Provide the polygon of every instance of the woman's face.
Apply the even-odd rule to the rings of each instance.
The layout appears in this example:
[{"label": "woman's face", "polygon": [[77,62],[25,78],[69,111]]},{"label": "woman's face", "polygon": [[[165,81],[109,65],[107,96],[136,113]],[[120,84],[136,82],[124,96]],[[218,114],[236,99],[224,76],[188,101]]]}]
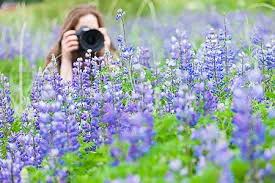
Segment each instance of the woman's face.
[{"label": "woman's face", "polygon": [[76,26],[75,25],[75,30],[77,30],[82,26],[86,26],[90,28],[91,29],[98,29],[99,27],[97,17],[92,14],[89,14],[85,15],[81,17],[80,18]]}]

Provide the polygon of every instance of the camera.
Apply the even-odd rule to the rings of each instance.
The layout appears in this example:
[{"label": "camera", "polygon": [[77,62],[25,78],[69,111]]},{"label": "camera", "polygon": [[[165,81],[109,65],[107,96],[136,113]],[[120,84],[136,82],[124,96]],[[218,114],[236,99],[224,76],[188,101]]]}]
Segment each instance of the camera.
[{"label": "camera", "polygon": [[79,51],[86,51],[89,49],[93,50],[91,51],[93,52],[97,52],[101,50],[104,46],[104,38],[103,34],[99,31],[95,29],[91,29],[86,26],[82,26],[78,31],[77,29],[76,36],[78,37],[79,43]]}]

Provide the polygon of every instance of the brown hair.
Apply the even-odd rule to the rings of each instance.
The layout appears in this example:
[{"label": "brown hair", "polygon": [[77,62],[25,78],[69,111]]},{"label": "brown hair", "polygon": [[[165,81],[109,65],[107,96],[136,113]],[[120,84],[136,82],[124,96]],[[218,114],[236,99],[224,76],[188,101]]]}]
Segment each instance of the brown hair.
[{"label": "brown hair", "polygon": [[[104,27],[103,20],[101,13],[98,11],[96,7],[88,4],[82,4],[84,5],[79,5],[72,9],[67,16],[61,28],[60,34],[57,42],[54,46],[49,53],[46,58],[45,64],[45,68],[50,63],[52,58],[53,53],[56,58],[58,70],[60,73],[61,59],[61,54],[62,56],[61,49],[61,44],[62,38],[64,33],[70,30],[74,30],[76,25],[77,25],[80,18],[81,17],[90,14],[94,15],[97,18],[99,27]],[[75,61],[80,55],[80,54],[76,52],[74,53],[73,54],[73,61]],[[116,50],[112,42],[111,43],[110,50],[111,52],[115,52]]]}]

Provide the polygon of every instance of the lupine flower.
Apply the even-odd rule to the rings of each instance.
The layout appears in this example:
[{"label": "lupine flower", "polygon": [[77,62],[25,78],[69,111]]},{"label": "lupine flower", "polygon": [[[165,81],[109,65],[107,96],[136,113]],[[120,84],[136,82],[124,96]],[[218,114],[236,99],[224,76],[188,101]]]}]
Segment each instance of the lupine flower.
[{"label": "lupine flower", "polygon": [[269,118],[271,119],[275,118],[275,109],[270,109],[268,115]]},{"label": "lupine flower", "polygon": [[[197,102],[197,106],[201,106],[204,112],[204,115],[210,114],[217,109],[218,102],[218,98],[211,93],[206,87],[204,83],[196,83],[193,88],[194,94],[195,92]],[[208,87],[210,86],[210,83],[208,83]]]},{"label": "lupine flower", "polygon": [[176,116],[179,121],[184,123],[188,125],[186,126],[194,127],[199,119],[200,115],[194,108],[193,106],[195,102],[196,97],[195,96],[192,92],[188,92],[187,89],[187,85],[183,85],[179,87],[179,90],[175,97],[173,101],[175,110],[176,112]]},{"label": "lupine flower", "polygon": [[113,180],[107,180],[103,182],[105,183],[141,183],[140,177],[137,175],[129,175],[124,179],[121,178]]},{"label": "lupine flower", "polygon": [[171,51],[170,51],[172,59],[178,61],[180,65],[179,64],[179,69],[183,72],[185,72],[186,71],[188,75],[187,77],[183,77],[184,80],[186,78],[187,79],[183,82],[187,81],[188,85],[190,86],[193,81],[193,77],[192,79],[193,73],[193,68],[192,61],[194,57],[194,52],[192,49],[192,45],[189,43],[187,33],[178,29],[176,29],[176,33],[174,37],[173,35],[171,38]]},{"label": "lupine flower", "polygon": [[132,98],[137,105],[137,111],[141,112],[145,112],[152,113],[153,111],[154,103],[153,105],[154,98],[152,86],[149,82],[145,83],[142,83],[137,85],[132,93]]},{"label": "lupine flower", "polygon": [[263,44],[264,39],[262,35],[259,27],[255,26],[252,30],[251,28],[250,38],[253,44],[259,45]]},{"label": "lupine flower", "polygon": [[241,51],[242,52],[239,52],[237,56],[236,55],[238,61],[237,63],[233,63],[231,68],[231,72],[234,72],[234,70],[237,70],[239,76],[245,76],[246,72],[250,69],[251,69],[250,61],[249,57],[245,52]]},{"label": "lupine flower", "polygon": [[40,146],[42,139],[38,136],[34,136],[32,132],[29,133],[31,134],[24,134],[24,132],[20,132],[10,136],[6,147],[7,151],[7,154],[4,159],[0,158],[0,181],[3,182],[21,182],[21,177],[20,173],[23,167],[26,166],[35,166],[37,167],[42,162],[42,158],[40,155]]},{"label": "lupine flower", "polygon": [[[252,100],[260,100],[263,96],[263,91],[258,92],[258,87],[254,87],[253,85],[248,88],[235,88],[233,95],[233,104],[232,109],[235,113],[233,121],[234,127],[234,131],[232,139],[232,143],[239,147],[240,151],[240,155],[242,159],[250,163],[254,167],[250,167],[248,174],[249,178],[254,181],[262,179],[266,174],[262,173],[264,171],[252,163],[260,159],[264,155],[264,151],[262,149],[263,144],[264,146],[266,130],[266,126],[261,120],[261,116],[253,114],[252,105]],[[254,76],[256,75],[259,76],[254,78],[254,82],[260,80],[261,75],[259,74],[257,75],[257,71],[251,71],[251,73],[255,73]]]},{"label": "lupine flower", "polygon": [[181,160],[177,159],[173,160],[169,162],[169,167],[172,171],[176,171],[180,170],[181,167],[182,169],[182,164]]},{"label": "lupine flower", "polygon": [[[43,145],[41,145],[41,154],[42,158],[46,157],[50,150],[55,148],[59,149],[60,156],[67,152],[72,151],[76,151],[79,146],[77,139],[78,133],[78,127],[76,123],[75,119],[72,115],[75,111],[69,96],[67,96],[66,85],[62,81],[57,71],[55,63],[53,65],[48,67],[44,73],[45,84],[42,86],[41,99],[37,106],[37,122],[39,126],[39,133],[44,140],[45,140]],[[65,107],[65,110],[62,108]]]},{"label": "lupine flower", "polygon": [[[192,132],[192,136],[191,138],[195,140],[199,140],[200,139],[200,144],[194,148],[194,152],[195,156],[200,157],[198,158],[205,157],[207,161],[209,161],[213,162],[218,165],[223,167],[228,165],[233,156],[233,154],[229,151],[225,138],[224,134],[213,124],[211,124],[204,128],[200,128]],[[205,137],[202,139],[199,137]]]},{"label": "lupine flower", "polygon": [[[244,89],[237,89],[234,91],[233,106],[233,110],[236,114],[233,121],[234,125],[236,125],[236,129],[233,135],[233,143],[240,147],[241,155],[245,160],[253,160],[258,153],[256,150],[256,146],[260,145],[264,142],[265,132],[265,127],[262,123],[259,118],[255,117],[252,116],[252,112],[251,99]],[[252,136],[250,133],[250,128],[251,129],[255,132]]]},{"label": "lupine flower", "polygon": [[7,137],[9,133],[11,125],[12,122],[13,124],[14,118],[13,113],[14,115],[14,111],[11,107],[10,88],[10,86],[8,82],[8,78],[1,74],[0,77],[0,145],[2,145],[2,140],[5,136]]},{"label": "lupine flower", "polygon": [[121,8],[117,10],[116,18],[116,22],[117,21],[123,18],[126,14],[125,10],[124,12]]},{"label": "lupine flower", "polygon": [[219,36],[216,34],[214,29],[210,29],[207,35],[206,36],[206,40],[204,44],[203,43],[204,53],[203,73],[204,71],[207,76],[207,79],[213,81],[214,90],[211,92],[221,92],[223,87],[224,83],[223,79],[225,74],[224,71],[224,57],[223,48],[219,39]]},{"label": "lupine flower", "polygon": [[129,148],[125,155],[121,149],[117,147],[112,147],[110,151],[111,155],[112,156],[114,160],[112,163],[113,166],[117,166],[120,162],[120,159],[122,159],[130,162],[135,161],[139,158],[143,156],[145,154],[150,150],[150,147],[154,145],[153,138],[153,137],[155,133],[153,130],[153,119],[151,115],[147,113],[143,112],[139,112],[132,116],[131,120],[127,123],[129,123],[129,127],[123,129],[122,133],[119,134],[119,142],[125,142],[129,144]]},{"label": "lupine flower", "polygon": [[[234,182],[232,178],[232,176],[230,172],[230,163],[233,157],[233,155],[230,151],[228,147],[227,143],[225,139],[225,135],[213,124],[210,124],[204,128],[202,127],[198,129],[193,131],[192,134],[191,138],[194,140],[200,140],[200,141],[199,145],[195,146],[194,149],[194,154],[199,160],[197,167],[197,171],[201,171],[206,167],[206,163],[207,161],[212,162],[221,167],[222,169],[222,173],[219,182],[220,182],[222,183],[225,179],[227,183],[228,182]],[[201,137],[205,137],[202,140]]]},{"label": "lupine flower", "polygon": [[[52,103],[40,101],[38,107],[38,112],[39,133],[42,138],[46,140],[45,144],[43,144],[42,157],[45,157],[52,148],[59,149],[60,156],[67,152],[72,151],[76,151],[79,146],[77,139],[78,133],[78,127],[74,118],[66,115],[66,113],[62,111],[62,107],[60,102]],[[46,86],[48,87],[44,87],[44,91],[49,92],[45,95],[50,96],[48,93],[52,93],[53,88],[50,86]],[[46,101],[52,100],[55,96],[54,95],[49,98]]]},{"label": "lupine flower", "polygon": [[60,153],[58,149],[51,149],[51,151],[49,153],[48,161],[49,165],[44,167],[43,172],[47,175],[46,180],[47,183],[51,183],[56,182],[65,183],[68,175],[67,170],[66,168],[60,168],[58,157],[58,156]]},{"label": "lupine flower", "polygon": [[[42,36],[42,30],[39,30],[34,32],[29,29],[31,28],[26,27],[23,36],[23,40],[20,35],[22,31],[22,27],[17,27],[13,25],[9,25],[11,26],[1,26],[2,30],[0,30],[1,32],[0,42],[1,48],[2,48],[0,52],[0,60],[13,60],[18,56],[22,54],[23,58],[28,60],[29,61],[31,65],[35,65],[37,60],[45,58],[46,54],[47,54],[49,49],[54,42],[57,38],[58,33],[57,35],[58,28],[56,27],[52,27],[52,31],[48,32],[49,36],[47,36],[47,38]],[[22,51],[18,48],[20,48],[18,44],[21,43],[21,38],[22,39],[23,47]]]}]

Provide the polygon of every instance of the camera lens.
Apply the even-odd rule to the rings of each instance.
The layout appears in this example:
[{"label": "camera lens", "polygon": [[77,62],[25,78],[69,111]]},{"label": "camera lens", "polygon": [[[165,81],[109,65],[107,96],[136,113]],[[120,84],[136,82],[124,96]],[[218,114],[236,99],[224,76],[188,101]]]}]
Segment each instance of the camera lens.
[{"label": "camera lens", "polygon": [[83,39],[86,40],[87,44],[92,45],[94,45],[96,43],[97,39],[93,33],[92,31],[89,31],[85,33],[84,32]]},{"label": "camera lens", "polygon": [[104,47],[104,37],[101,32],[95,29],[90,29],[87,27],[81,27],[80,30],[77,31],[76,35],[78,36],[80,45],[80,50],[85,50],[86,52],[89,48],[90,49],[94,52],[96,52],[100,50]]}]

